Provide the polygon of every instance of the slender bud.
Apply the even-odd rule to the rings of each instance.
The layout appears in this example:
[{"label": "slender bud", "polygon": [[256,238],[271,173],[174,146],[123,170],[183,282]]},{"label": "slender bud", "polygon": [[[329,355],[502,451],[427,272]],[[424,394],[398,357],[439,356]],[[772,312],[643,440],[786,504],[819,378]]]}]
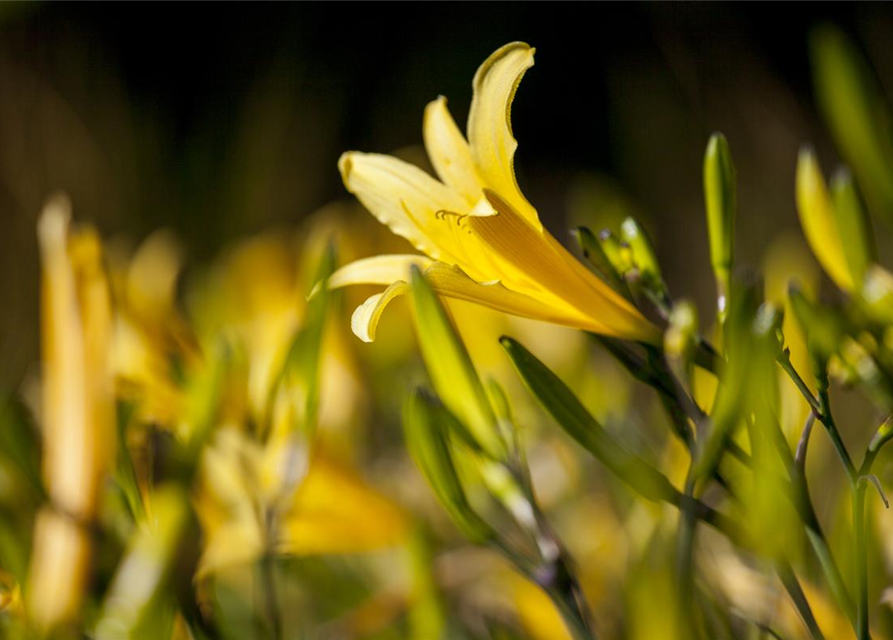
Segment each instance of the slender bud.
[{"label": "slender bud", "polygon": [[698,326],[697,312],[693,304],[686,300],[681,300],[674,305],[669,318],[669,324],[664,335],[664,350],[667,355],[674,358],[690,359],[697,342]]},{"label": "slender bud", "polygon": [[889,325],[893,324],[893,274],[878,265],[872,265],[866,272],[861,293],[863,302],[869,314],[875,321]]},{"label": "slender bud", "polygon": [[620,277],[624,277],[632,271],[635,267],[631,249],[609,230],[605,229],[599,233],[599,241],[605,256]]},{"label": "slender bud", "polygon": [[636,219],[628,216],[621,225],[621,236],[623,240],[629,247],[632,253],[633,261],[641,276],[645,279],[663,287],[662,274],[654,250],[652,242]]},{"label": "slender bud", "polygon": [[588,227],[579,227],[572,232],[582,251],[584,256],[595,269],[599,276],[613,288],[627,296],[628,291],[622,279],[612,263],[608,258],[602,245]]},{"label": "slender bud", "polygon": [[716,133],[711,136],[706,149],[703,166],[703,178],[711,261],[718,287],[718,304],[720,315],[724,317],[733,261],[734,227],[736,212],[736,174],[726,138],[720,133]]}]

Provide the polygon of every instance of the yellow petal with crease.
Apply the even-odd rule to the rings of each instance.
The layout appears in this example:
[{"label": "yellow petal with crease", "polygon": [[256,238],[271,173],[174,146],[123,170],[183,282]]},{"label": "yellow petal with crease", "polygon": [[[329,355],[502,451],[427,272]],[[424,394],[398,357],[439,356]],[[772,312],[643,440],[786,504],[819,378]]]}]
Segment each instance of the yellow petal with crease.
[{"label": "yellow petal with crease", "polygon": [[399,254],[397,255],[383,255],[357,260],[340,268],[329,278],[328,287],[333,289],[351,285],[366,284],[373,284],[388,285],[397,280],[408,280],[412,266],[417,266],[424,271],[433,261],[425,256],[414,254]]},{"label": "yellow petal with crease", "polygon": [[546,305],[530,297],[510,290],[499,283],[480,284],[471,279],[460,268],[440,262],[436,262],[423,273],[434,291],[443,296],[477,303],[513,315],[573,326],[577,328],[601,332],[607,331],[606,327],[569,307],[560,308]]},{"label": "yellow petal with crease", "polygon": [[444,210],[461,211],[466,207],[464,199],[456,192],[417,167],[390,156],[355,152],[347,152],[340,157],[339,166],[344,184],[379,221],[387,225],[394,233],[407,239],[417,248],[433,258],[454,261],[454,251],[451,252],[449,236],[445,234],[445,223],[437,213]]},{"label": "yellow petal with crease", "polygon": [[554,296],[562,303],[593,319],[607,328],[604,334],[653,343],[661,339],[659,330],[618,294],[583,267],[546,231],[540,233],[514,210],[511,205],[490,190],[485,190],[486,197],[493,209],[487,216],[480,206],[468,218],[468,225],[489,249],[511,264],[526,277],[539,284],[550,301]]},{"label": "yellow petal with crease", "polygon": [[409,285],[403,280],[392,283],[383,293],[372,295],[361,305],[355,309],[351,319],[351,327],[354,334],[365,342],[373,342],[380,317],[387,305],[395,298],[406,293]]},{"label": "yellow petal with crease", "polygon": [[513,136],[511,125],[511,105],[518,86],[526,70],[534,64],[534,49],[525,43],[517,42],[505,45],[492,54],[481,66],[474,77],[473,86],[474,94],[470,110],[467,131],[472,156],[476,164],[479,176],[488,187],[498,192],[511,203],[521,215],[538,229],[542,229],[536,211],[521,193],[516,180],[513,164],[517,143]]},{"label": "yellow petal with crease", "polygon": [[473,205],[481,196],[482,184],[478,176],[470,148],[465,138],[458,128],[447,107],[447,99],[442,96],[427,105],[423,122],[423,134],[425,146],[431,163],[440,179],[447,185],[453,188],[465,198],[468,204]]}]

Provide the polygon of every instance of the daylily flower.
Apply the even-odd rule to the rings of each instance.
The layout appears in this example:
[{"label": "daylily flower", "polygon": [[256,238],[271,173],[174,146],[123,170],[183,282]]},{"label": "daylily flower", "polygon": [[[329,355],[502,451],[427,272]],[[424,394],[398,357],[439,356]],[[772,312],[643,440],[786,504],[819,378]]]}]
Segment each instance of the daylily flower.
[{"label": "daylily flower", "polygon": [[580,263],[542,226],[537,212],[520,191],[512,165],[517,144],[511,130],[510,109],[516,89],[525,71],[533,65],[534,48],[519,42],[502,46],[485,61],[475,74],[466,141],[449,112],[443,96],[427,105],[422,126],[426,150],[440,181],[415,166],[386,155],[346,152],[338,163],[346,187],[383,223],[426,255],[383,255],[356,261],[335,272],[328,282],[331,288],[362,283],[388,285],[386,291],[372,296],[353,313],[352,329],[363,341],[372,341],[382,312],[390,301],[408,290],[407,280],[411,266],[421,267],[434,290],[442,296],[472,301],[511,314],[561,324],[601,334],[657,344],[660,331],[622,297]]}]

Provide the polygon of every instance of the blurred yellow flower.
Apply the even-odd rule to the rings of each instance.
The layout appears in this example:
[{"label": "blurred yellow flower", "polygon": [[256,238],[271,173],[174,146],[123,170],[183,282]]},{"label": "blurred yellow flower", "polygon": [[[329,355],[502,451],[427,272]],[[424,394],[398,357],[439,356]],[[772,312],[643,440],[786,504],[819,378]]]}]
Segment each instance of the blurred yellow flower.
[{"label": "blurred yellow flower", "polygon": [[366,484],[352,471],[315,452],[310,460],[300,457],[300,450],[272,442],[264,446],[234,429],[222,429],[203,458],[201,487],[197,508],[207,538],[198,571],[199,578],[232,566],[256,560],[266,552],[284,555],[303,555],[360,553],[397,545],[405,541],[408,531],[407,519],[400,508]]},{"label": "blurred yellow flower", "polygon": [[89,525],[95,516],[100,483],[113,458],[115,410],[110,348],[112,329],[111,303],[100,242],[92,228],[70,233],[70,202],[63,196],[56,196],[47,203],[38,225],[42,273],[42,371],[43,475],[51,506],[43,508],[37,516],[28,588],[27,613],[39,627],[48,629],[74,619],[80,613],[90,554]]},{"label": "blurred yellow flower", "polygon": [[338,270],[329,281],[331,288],[357,284],[389,285],[384,292],[372,296],[353,313],[353,332],[364,341],[372,341],[382,311],[391,300],[407,291],[406,280],[413,265],[423,269],[434,290],[444,296],[472,301],[510,314],[553,322],[606,335],[652,343],[659,341],[660,333],[634,307],[577,261],[541,224],[537,212],[519,190],[512,163],[517,145],[511,130],[510,111],[516,89],[525,71],[533,65],[534,48],[518,42],[503,46],[489,57],[475,74],[466,141],[449,112],[442,96],[427,106],[423,126],[424,142],[439,181],[415,166],[389,156],[351,152],[343,154],[338,164],[346,187],[383,223],[427,255],[383,255],[356,261]]}]

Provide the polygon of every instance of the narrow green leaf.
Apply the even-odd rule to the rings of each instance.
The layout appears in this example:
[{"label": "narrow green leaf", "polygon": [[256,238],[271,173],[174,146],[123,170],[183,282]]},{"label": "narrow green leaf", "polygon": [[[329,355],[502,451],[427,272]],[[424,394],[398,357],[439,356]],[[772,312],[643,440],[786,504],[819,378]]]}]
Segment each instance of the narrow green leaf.
[{"label": "narrow green leaf", "polygon": [[115,480],[122,492],[135,522],[143,522],[146,514],[142,496],[139,487],[133,462],[128,444],[127,432],[134,414],[135,407],[133,403],[123,401],[118,403],[116,412],[117,420],[117,438]]},{"label": "narrow green leaf", "polygon": [[563,429],[576,441],[599,460],[610,471],[645,497],[654,501],[665,500],[673,501],[678,497],[678,493],[665,476],[640,457],[626,450],[611,436],[604,429],[585,408],[569,388],[547,367],[517,341],[508,337],[502,337],[500,341],[528,388]]},{"label": "narrow green leaf", "polygon": [[506,450],[505,443],[499,433],[495,416],[484,389],[467,352],[440,301],[418,269],[413,267],[411,279],[411,293],[413,301],[413,314],[423,358],[435,389],[445,405],[459,420],[465,424],[481,448],[490,456],[498,460],[504,459]]},{"label": "narrow green leaf", "polygon": [[764,398],[754,398],[756,380],[753,372],[772,344],[769,340],[775,340],[774,334],[767,333],[759,322],[762,288],[760,282],[733,282],[726,325],[727,362],[722,374],[708,434],[703,440],[696,454],[694,478],[700,481],[712,476],[719,464],[726,445],[741,421],[747,407],[763,402]]},{"label": "narrow green leaf", "polygon": [[[320,373],[320,359],[328,311],[333,292],[326,287],[315,287],[308,301],[304,319],[294,336],[282,368],[274,383],[270,387],[270,406],[283,385],[287,387],[286,392],[298,403],[300,415],[297,416],[297,425],[311,432],[315,427],[319,401]],[[325,250],[318,266],[315,283],[326,282],[334,271],[336,260],[335,249],[330,243]]]},{"label": "narrow green leaf", "polygon": [[491,529],[473,510],[469,504],[454,465],[448,442],[448,434],[456,419],[437,399],[422,389],[416,389],[406,398],[403,414],[403,427],[408,451],[434,491],[439,501],[466,537],[475,542],[482,543],[492,538],[494,534]]},{"label": "narrow green leaf", "polygon": [[158,614],[158,607],[170,594],[171,582],[181,550],[188,541],[192,520],[188,496],[180,485],[168,484],[157,488],[153,494],[151,522],[144,526],[136,527],[107,593],[96,629],[98,637],[122,637],[143,638],[158,637],[159,626],[165,626],[165,621]]}]

